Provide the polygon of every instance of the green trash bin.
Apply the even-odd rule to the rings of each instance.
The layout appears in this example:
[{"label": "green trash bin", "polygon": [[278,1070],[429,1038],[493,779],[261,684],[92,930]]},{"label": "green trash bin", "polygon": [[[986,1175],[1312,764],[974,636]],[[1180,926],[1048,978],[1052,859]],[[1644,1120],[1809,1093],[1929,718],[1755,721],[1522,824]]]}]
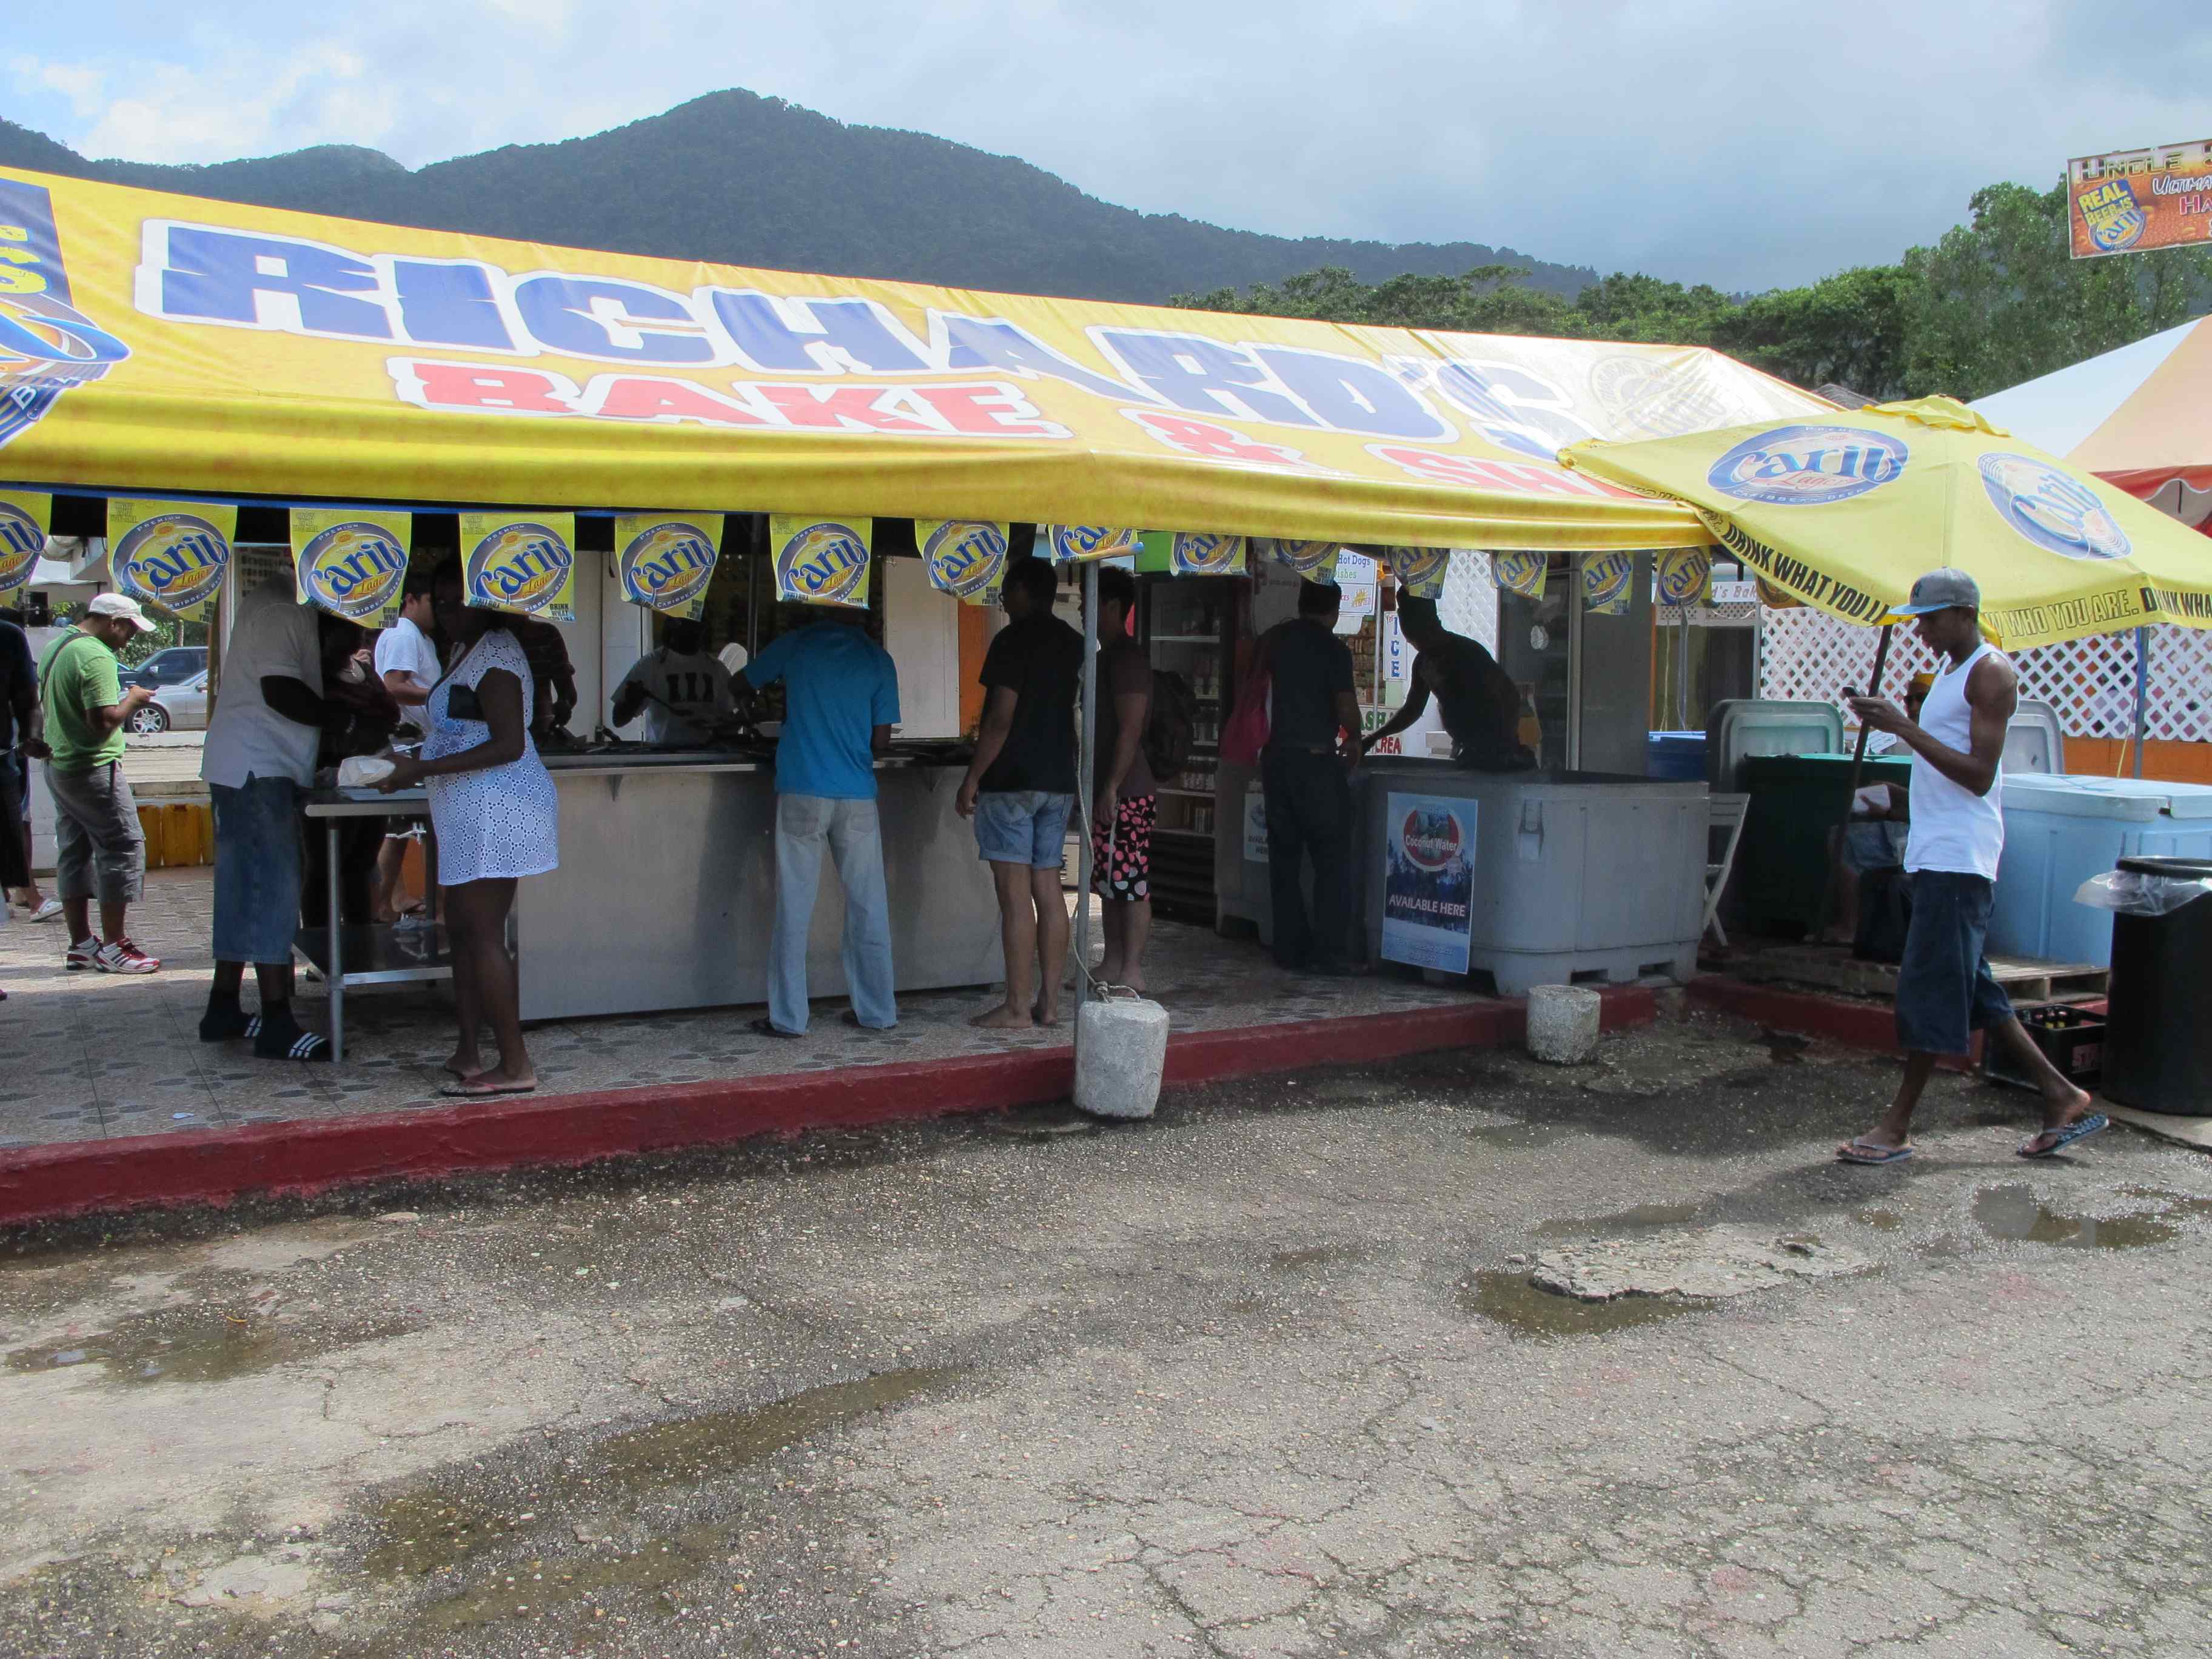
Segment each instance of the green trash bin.
[{"label": "green trash bin", "polygon": [[[1752,933],[1794,938],[1814,933],[1828,877],[1828,848],[1831,831],[1845,819],[1850,801],[1852,758],[1849,754],[1753,757],[1741,763],[1750,800],[1736,863],[1736,886]],[[1884,782],[1908,785],[1911,769],[1909,757],[1869,757],[1862,775],[1861,787]]]}]

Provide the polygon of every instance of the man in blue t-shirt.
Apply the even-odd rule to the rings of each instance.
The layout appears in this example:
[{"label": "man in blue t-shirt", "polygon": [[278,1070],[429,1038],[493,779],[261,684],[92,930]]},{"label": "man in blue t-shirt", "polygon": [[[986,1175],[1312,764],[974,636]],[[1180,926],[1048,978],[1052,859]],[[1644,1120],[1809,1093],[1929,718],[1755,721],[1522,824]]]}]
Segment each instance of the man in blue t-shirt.
[{"label": "man in blue t-shirt", "polygon": [[808,1024],[807,944],[826,841],[844,890],[843,966],[852,1006],[843,1017],[848,1024],[883,1030],[896,1024],[890,918],[877,801],[874,760],[887,752],[891,730],[900,718],[896,670],[890,656],[861,630],[866,612],[843,607],[795,607],[800,618],[753,659],[739,678],[755,693],[780,680],[785,684],[786,713],[777,744],[775,842],[778,896],[770,945],[768,1017],[751,1023],[763,1035],[791,1038],[805,1034]]}]

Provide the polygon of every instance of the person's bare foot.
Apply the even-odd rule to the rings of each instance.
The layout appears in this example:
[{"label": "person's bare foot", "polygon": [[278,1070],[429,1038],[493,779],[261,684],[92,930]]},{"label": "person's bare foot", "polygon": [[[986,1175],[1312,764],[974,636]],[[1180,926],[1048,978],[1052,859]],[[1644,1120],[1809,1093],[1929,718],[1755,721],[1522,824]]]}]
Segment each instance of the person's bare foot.
[{"label": "person's bare foot", "polygon": [[2067,1127],[2090,1114],[2094,1108],[2094,1098],[2086,1091],[2069,1085],[2063,1094],[2046,1097],[2044,1127],[2021,1150],[2032,1156],[2044,1150]]},{"label": "person's bare foot", "polygon": [[972,1017],[969,1022],[973,1027],[987,1030],[1024,1030],[1032,1028],[1033,1022],[1030,1013],[1001,1004]]},{"label": "person's bare foot", "polygon": [[469,1081],[484,1069],[480,1057],[476,1052],[458,1050],[443,1063],[441,1069],[459,1080]]},{"label": "person's bare foot", "polygon": [[1055,1028],[1060,1023],[1057,1006],[1048,1003],[1041,997],[1030,1011],[1031,1024],[1042,1028]]},{"label": "person's bare foot", "polygon": [[1128,970],[1116,981],[1141,995],[1146,991],[1146,981],[1141,969]]}]

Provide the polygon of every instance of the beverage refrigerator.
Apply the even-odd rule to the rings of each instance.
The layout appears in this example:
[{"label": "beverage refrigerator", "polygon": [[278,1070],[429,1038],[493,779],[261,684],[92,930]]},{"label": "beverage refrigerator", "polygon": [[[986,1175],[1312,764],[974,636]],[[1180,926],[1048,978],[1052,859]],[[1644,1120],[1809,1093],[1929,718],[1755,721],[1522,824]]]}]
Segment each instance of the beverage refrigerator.
[{"label": "beverage refrigerator", "polygon": [[1237,833],[1239,826],[1216,823],[1216,782],[1220,736],[1235,691],[1237,647],[1249,584],[1236,578],[1173,578],[1162,575],[1139,577],[1139,634],[1155,672],[1181,676],[1194,706],[1190,754],[1182,772],[1158,779],[1158,818],[1152,842],[1152,897],[1155,912],[1211,928],[1217,920],[1214,872],[1216,833]]}]

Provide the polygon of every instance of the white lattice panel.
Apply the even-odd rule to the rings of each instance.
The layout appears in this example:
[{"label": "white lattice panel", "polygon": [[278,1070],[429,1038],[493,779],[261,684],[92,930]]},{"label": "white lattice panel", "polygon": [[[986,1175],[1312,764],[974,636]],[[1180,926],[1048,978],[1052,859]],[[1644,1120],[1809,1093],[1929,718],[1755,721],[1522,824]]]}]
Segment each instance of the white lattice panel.
[{"label": "white lattice panel", "polygon": [[1475,640],[1495,653],[1498,613],[1497,594],[1488,554],[1480,550],[1455,550],[1449,563],[1438,607],[1440,621],[1448,630]]},{"label": "white lattice panel", "polygon": [[[2049,702],[2058,709],[2064,732],[2072,737],[2124,738],[2132,735],[2136,672],[2134,634],[2106,635],[2015,653],[2023,696]],[[1767,698],[1840,702],[1843,686],[1869,686],[1879,632],[1806,608],[1765,611],[1759,695]],[[2151,629],[2147,733],[2154,740],[2212,742],[2212,631],[2159,626]],[[1935,660],[1909,626],[1896,629],[1882,689],[1893,696],[1910,674],[1934,669]]]}]

